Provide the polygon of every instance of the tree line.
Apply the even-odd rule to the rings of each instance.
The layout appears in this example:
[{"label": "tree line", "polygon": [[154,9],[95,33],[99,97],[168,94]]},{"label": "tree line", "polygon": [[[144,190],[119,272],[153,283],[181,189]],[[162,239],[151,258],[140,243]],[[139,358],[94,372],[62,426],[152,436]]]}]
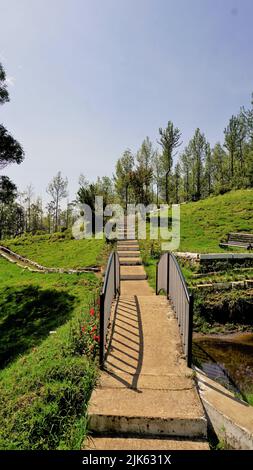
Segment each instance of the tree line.
[{"label": "tree line", "polygon": [[[5,175],[0,175],[0,238],[15,236],[25,232],[34,233],[41,231],[50,233],[70,228],[76,218],[75,203],[84,203],[89,205],[94,213],[95,209],[95,196],[103,196],[104,207],[110,203],[121,203],[126,207],[128,203],[160,204],[165,202],[169,204],[195,201],[214,195],[223,194],[232,189],[253,188],[253,94],[250,108],[242,107],[237,114],[232,116],[224,130],[224,140],[211,147],[204,133],[198,127],[186,146],[182,150],[182,132],[170,120],[165,128],[159,128],[155,145],[147,136],[136,153],[127,148],[116,162],[114,175],[110,178],[106,176],[100,177],[94,182],[90,182],[81,174],[75,201],[67,201],[66,209],[62,211],[62,201],[68,197],[68,181],[59,172],[49,183],[46,190],[51,199],[44,208],[42,198],[34,196],[34,188],[30,184],[23,192],[19,192],[15,184]],[[20,144],[4,126],[0,123],[0,168],[4,169],[11,164],[21,164],[24,159],[24,150]],[[5,72],[0,62],[0,105],[9,101]]]}]

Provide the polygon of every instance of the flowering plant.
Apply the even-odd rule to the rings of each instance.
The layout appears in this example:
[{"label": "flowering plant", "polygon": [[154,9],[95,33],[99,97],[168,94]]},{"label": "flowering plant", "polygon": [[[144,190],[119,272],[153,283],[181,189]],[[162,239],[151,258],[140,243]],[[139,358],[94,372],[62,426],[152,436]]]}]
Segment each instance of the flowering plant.
[{"label": "flowering plant", "polygon": [[96,357],[99,347],[100,338],[99,331],[99,301],[95,299],[89,306],[89,310],[81,311],[81,318],[79,318],[78,323],[72,330],[72,344],[74,344],[74,352],[79,354],[83,354],[87,356],[92,359]]}]

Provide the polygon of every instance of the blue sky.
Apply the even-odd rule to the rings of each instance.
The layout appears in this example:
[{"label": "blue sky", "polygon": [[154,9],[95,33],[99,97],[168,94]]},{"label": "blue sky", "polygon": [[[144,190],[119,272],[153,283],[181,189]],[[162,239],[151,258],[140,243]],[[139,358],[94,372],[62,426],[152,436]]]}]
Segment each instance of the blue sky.
[{"label": "blue sky", "polygon": [[50,179],[60,170],[69,180],[70,200],[74,197],[80,172],[93,181],[97,176],[112,175],[116,161],[127,147],[135,152],[147,134],[156,143],[159,127],[165,127],[168,120],[172,120],[181,130],[185,145],[197,127],[204,131],[211,144],[223,139],[223,130],[230,116],[238,111],[241,105],[249,106],[253,83],[253,62],[252,58],[253,34],[253,0],[43,0],[0,0],[0,58],[7,72],[11,102],[0,108],[0,119],[22,144],[26,153],[23,165],[8,167],[5,171],[21,189],[32,183],[38,195],[45,197],[45,189]]}]

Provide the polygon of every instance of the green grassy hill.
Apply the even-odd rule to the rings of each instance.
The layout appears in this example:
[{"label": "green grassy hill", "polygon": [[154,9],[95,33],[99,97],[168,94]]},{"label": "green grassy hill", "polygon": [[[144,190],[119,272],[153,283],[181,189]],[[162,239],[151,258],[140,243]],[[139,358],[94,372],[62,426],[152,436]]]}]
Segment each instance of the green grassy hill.
[{"label": "green grassy hill", "polygon": [[[98,293],[100,279],[92,273],[66,274],[54,273],[47,274],[31,272],[0,257],[0,441],[0,449],[79,449],[84,437],[86,426],[86,412],[87,404],[97,374],[94,358],[97,343],[89,331],[90,322],[98,322],[97,313],[95,317],[89,315],[89,309]],[[26,236],[6,241],[4,244],[14,251],[46,266],[72,268],[103,263],[109,248],[102,240],[74,240],[61,238],[63,234],[55,234],[51,236],[44,235]]]},{"label": "green grassy hill", "polygon": [[[199,202],[183,204],[181,206],[181,236],[180,251],[187,251],[204,253],[221,252],[227,251],[227,249],[223,249],[219,247],[220,241],[225,239],[228,232],[246,232],[253,233],[253,190],[240,190],[236,191],[232,191],[224,195],[208,198]],[[237,249],[230,248],[232,251]]]},{"label": "green grassy hill", "polygon": [[64,234],[54,234],[52,235],[27,235],[13,239],[3,241],[2,244],[17,253],[46,267],[75,268],[80,268],[85,266],[98,265],[102,265],[101,253],[105,246],[105,241],[103,240],[88,239],[78,240],[67,238],[65,238]]},{"label": "green grassy hill", "polygon": [[[247,251],[240,248],[233,247],[225,248],[220,248],[219,243],[224,240],[229,232],[242,232],[253,233],[253,190],[240,190],[236,191],[232,191],[224,195],[212,197],[196,202],[187,203],[180,206],[181,218],[181,241],[178,251],[203,253],[236,252],[240,252]],[[153,241],[148,238],[145,240],[141,240],[140,245],[142,256],[149,279],[150,284],[155,288],[156,264],[161,254],[161,240]],[[247,273],[229,273],[224,277],[224,273],[218,280],[223,280],[230,279],[235,280],[247,277]],[[192,273],[190,269],[184,268],[184,274],[190,284]]]}]

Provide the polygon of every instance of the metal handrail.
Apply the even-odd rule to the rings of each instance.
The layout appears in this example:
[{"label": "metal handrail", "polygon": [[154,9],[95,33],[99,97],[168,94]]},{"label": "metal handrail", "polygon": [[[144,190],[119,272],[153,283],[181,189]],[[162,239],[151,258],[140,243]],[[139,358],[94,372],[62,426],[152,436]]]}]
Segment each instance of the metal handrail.
[{"label": "metal handrail", "polygon": [[112,308],[112,304],[114,300],[120,293],[120,266],[119,257],[117,252],[113,251],[110,255],[108,261],[106,269],[104,281],[100,296],[100,355],[99,359],[100,363],[100,367],[103,368],[104,361],[106,353],[107,333],[110,322],[110,317]]},{"label": "metal handrail", "polygon": [[116,252],[111,252],[108,260],[106,269],[105,274],[103,286],[101,292],[101,294],[104,294],[106,290],[108,282],[108,280],[112,263],[112,262],[114,258],[114,253]]},{"label": "metal handrail", "polygon": [[174,263],[176,267],[177,271],[179,275],[185,292],[187,298],[190,302],[190,294],[187,287],[183,274],[176,258],[174,254],[175,253],[170,253],[170,256]]},{"label": "metal handrail", "polygon": [[157,264],[156,287],[156,294],[158,295],[162,289],[170,300],[173,307],[178,324],[185,356],[186,356],[187,364],[190,368],[192,360],[192,337],[193,315],[193,297],[189,292],[181,269],[174,254],[168,252],[163,254]]}]

